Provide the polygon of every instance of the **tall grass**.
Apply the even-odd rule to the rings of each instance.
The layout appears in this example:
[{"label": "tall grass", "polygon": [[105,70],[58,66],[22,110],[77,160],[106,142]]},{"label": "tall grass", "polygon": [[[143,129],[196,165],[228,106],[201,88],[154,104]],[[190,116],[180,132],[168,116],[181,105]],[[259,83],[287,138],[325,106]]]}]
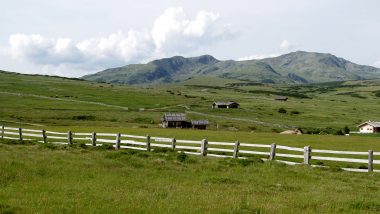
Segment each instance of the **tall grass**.
[{"label": "tall grass", "polygon": [[265,163],[254,157],[247,160],[220,159],[189,156],[164,150],[150,153],[144,152],[107,150],[101,148],[58,146],[47,146],[32,143],[24,145],[8,141],[0,141],[0,209],[2,213],[150,213],[337,213],[373,213],[380,212],[380,175],[369,173],[352,173],[326,169],[312,169],[306,166],[290,166],[269,162]]}]

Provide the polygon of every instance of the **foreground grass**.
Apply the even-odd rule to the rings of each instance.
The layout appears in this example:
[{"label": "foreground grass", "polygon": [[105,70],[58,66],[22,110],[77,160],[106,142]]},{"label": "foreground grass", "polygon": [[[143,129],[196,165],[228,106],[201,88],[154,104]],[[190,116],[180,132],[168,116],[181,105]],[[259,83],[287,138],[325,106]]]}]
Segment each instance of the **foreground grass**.
[{"label": "foreground grass", "polygon": [[103,148],[93,149],[79,146],[73,147],[28,144],[2,140],[0,146],[0,212],[11,213],[71,213],[75,212],[98,213],[214,213],[329,213],[333,212],[348,213],[375,213],[380,211],[380,175],[369,173],[353,173],[321,169],[313,169],[303,166],[289,166],[273,163],[263,163],[257,159],[240,160],[191,157],[181,154],[162,151],[154,153],[107,150]]}]

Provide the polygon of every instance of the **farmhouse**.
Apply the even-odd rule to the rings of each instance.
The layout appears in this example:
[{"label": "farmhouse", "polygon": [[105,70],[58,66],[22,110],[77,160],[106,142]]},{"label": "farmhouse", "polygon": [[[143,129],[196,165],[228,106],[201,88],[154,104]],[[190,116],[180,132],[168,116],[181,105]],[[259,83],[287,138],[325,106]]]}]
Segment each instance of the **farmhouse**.
[{"label": "farmhouse", "polygon": [[178,128],[189,128],[191,127],[191,123],[186,120],[186,115],[183,113],[165,113],[162,119],[162,127],[165,128],[171,127]]},{"label": "farmhouse", "polygon": [[229,102],[214,102],[212,105],[212,107],[213,109],[218,108],[238,108],[239,104],[237,102],[231,101],[227,101]]},{"label": "farmhouse", "polygon": [[197,129],[206,129],[207,125],[209,124],[208,120],[192,120],[191,122],[192,128]]},{"label": "farmhouse", "polygon": [[288,99],[288,97],[282,96],[278,96],[274,99],[277,101],[287,101]]},{"label": "farmhouse", "polygon": [[363,123],[359,125],[358,124],[359,130],[359,132],[362,133],[376,133],[380,132],[380,122],[377,122],[369,121],[364,123]]}]

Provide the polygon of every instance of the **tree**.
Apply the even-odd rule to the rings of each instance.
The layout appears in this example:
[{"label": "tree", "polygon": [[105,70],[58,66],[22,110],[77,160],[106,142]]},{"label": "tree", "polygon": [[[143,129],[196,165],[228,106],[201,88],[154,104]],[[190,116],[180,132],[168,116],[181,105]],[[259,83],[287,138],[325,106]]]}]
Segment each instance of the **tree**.
[{"label": "tree", "polygon": [[279,107],[278,112],[282,114],[286,114],[287,113],[286,109],[282,108],[280,108]]},{"label": "tree", "polygon": [[346,125],[343,129],[343,133],[345,134],[349,134],[350,132],[350,130]]}]

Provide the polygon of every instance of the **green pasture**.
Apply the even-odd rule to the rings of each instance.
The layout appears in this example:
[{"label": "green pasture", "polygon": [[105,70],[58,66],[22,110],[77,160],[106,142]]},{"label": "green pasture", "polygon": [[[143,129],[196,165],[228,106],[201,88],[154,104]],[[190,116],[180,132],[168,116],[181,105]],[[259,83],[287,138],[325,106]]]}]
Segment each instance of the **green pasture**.
[{"label": "green pasture", "polygon": [[129,150],[117,151],[100,148],[59,146],[28,143],[20,144],[20,142],[0,140],[0,213],[7,213],[378,213],[380,209],[380,174],[372,173],[357,173],[343,172],[336,169],[321,169],[304,166],[288,166],[272,162],[264,163],[254,157],[244,160],[225,159],[194,157],[163,150],[156,152],[134,152]]},{"label": "green pasture", "polygon": [[[376,120],[378,116],[380,81],[360,81],[300,86],[282,86],[249,84],[242,82],[222,82],[212,79],[206,84],[205,80],[190,80],[183,85],[175,84],[141,88],[97,83],[54,77],[35,76],[5,73],[0,73],[0,119],[4,123],[9,122],[23,124],[29,123],[50,126],[86,126],[109,127],[144,127],[153,128],[157,127],[164,112],[186,112],[189,119],[207,119],[211,121],[208,130],[268,132],[278,132],[289,129],[300,128],[307,132],[332,134],[346,126],[352,130],[356,130],[356,124],[368,120]],[[232,100],[240,103],[240,109],[211,109],[211,104],[215,101],[226,101]],[[279,95],[288,96],[289,100],[285,102],[274,101],[274,98]],[[279,113],[280,108],[286,109],[286,113]]]}]

